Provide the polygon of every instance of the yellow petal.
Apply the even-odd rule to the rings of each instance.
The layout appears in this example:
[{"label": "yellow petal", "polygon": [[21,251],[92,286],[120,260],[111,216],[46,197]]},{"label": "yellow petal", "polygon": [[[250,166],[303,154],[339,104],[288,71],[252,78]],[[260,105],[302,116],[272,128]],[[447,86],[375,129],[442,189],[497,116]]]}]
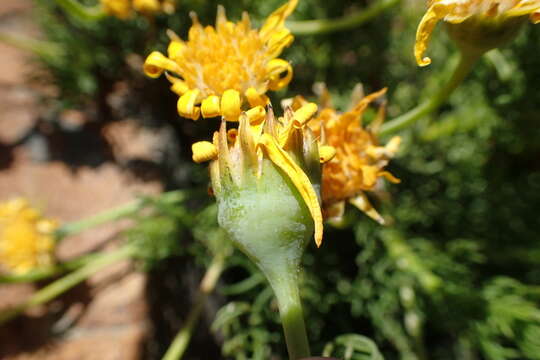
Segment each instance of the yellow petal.
[{"label": "yellow petal", "polygon": [[152,14],[157,12],[160,11],[161,6],[160,5],[159,1],[155,0],[134,0],[132,1],[133,7],[134,9],[139,12]]},{"label": "yellow petal", "polygon": [[219,97],[215,95],[211,95],[202,101],[201,108],[202,116],[205,118],[209,118],[218,116],[221,114],[220,109],[220,99]]},{"label": "yellow petal", "polygon": [[324,145],[319,147],[319,153],[320,161],[321,163],[325,163],[331,160],[336,154],[336,150],[333,146]]},{"label": "yellow petal", "polygon": [[419,66],[426,66],[431,63],[431,59],[428,57],[423,57],[428,45],[431,34],[437,22],[446,16],[452,9],[456,5],[452,4],[444,4],[436,3],[431,5],[419,24],[416,34],[416,39],[414,51],[416,60]]},{"label": "yellow petal", "polygon": [[383,88],[383,89],[364,97],[357,103],[351,111],[357,113],[362,113],[369,105],[372,102],[378,98],[386,93],[387,89],[388,88]]},{"label": "yellow petal", "polygon": [[251,107],[260,106],[266,106],[269,102],[269,101],[268,97],[263,94],[260,94],[255,88],[251,87],[246,90],[245,95]]},{"label": "yellow petal", "polygon": [[540,23],[540,11],[538,11],[531,14],[531,21],[535,24],[536,24]]},{"label": "yellow petal", "polygon": [[176,77],[172,76],[167,73],[165,75],[167,78],[171,83],[172,84],[170,88],[173,92],[180,96],[184,94],[189,90],[189,86],[182,80]]},{"label": "yellow petal", "polygon": [[288,29],[284,28],[273,33],[270,37],[267,47],[267,56],[271,58],[277,57],[283,50],[285,48],[291,45],[294,39],[293,35],[291,33]]},{"label": "yellow petal", "polygon": [[256,125],[261,124],[264,120],[266,116],[266,112],[264,108],[261,106],[257,106],[252,108],[245,112],[246,115],[249,121],[250,125]]},{"label": "yellow petal", "polygon": [[299,192],[306,204],[314,221],[315,229],[314,238],[318,247],[322,244],[323,231],[322,214],[317,195],[308,177],[304,172],[284,150],[279,147],[275,139],[268,134],[263,134],[260,139],[258,146],[265,149],[271,161],[283,171],[288,176]]},{"label": "yellow petal", "polygon": [[402,181],[394,176],[394,175],[387,171],[382,171],[378,173],[378,176],[382,176],[386,178],[389,181],[395,184],[397,184],[401,182]]},{"label": "yellow petal", "polygon": [[175,72],[179,72],[179,67],[177,63],[166,57],[158,51],[153,51],[146,59],[143,67],[144,73],[148,76],[152,78],[156,78],[160,76],[165,70]]},{"label": "yellow petal", "polygon": [[304,126],[316,113],[318,109],[318,106],[314,103],[307,103],[293,113],[293,126],[297,128],[300,128]]},{"label": "yellow petal", "polygon": [[175,60],[181,58],[182,54],[186,47],[186,45],[182,40],[178,39],[173,39],[170,43],[167,50],[168,56],[170,59]]},{"label": "yellow petal", "polygon": [[519,4],[508,10],[504,14],[505,16],[516,17],[528,15],[534,16],[534,14],[540,12],[540,2],[536,1],[521,1]]},{"label": "yellow petal", "polygon": [[206,141],[201,141],[193,144],[192,147],[192,154],[193,152],[192,158],[194,162],[199,163],[205,162],[211,160],[217,159],[218,152],[216,146],[210,142]]},{"label": "yellow petal", "polygon": [[259,32],[260,36],[266,41],[269,39],[273,32],[280,29],[284,27],[284,23],[286,18],[292,13],[297,6],[298,0],[289,0],[289,1],[273,12],[267,19],[261,28]]},{"label": "yellow petal", "polygon": [[199,89],[193,89],[188,91],[183,95],[179,99],[177,105],[178,112],[181,116],[195,120],[199,119],[200,113],[200,108],[195,106],[199,93]]},{"label": "yellow petal", "polygon": [[237,90],[229,89],[223,93],[221,100],[221,108],[222,114],[225,119],[229,121],[237,121],[241,113],[241,103],[240,94]]},{"label": "yellow petal", "polygon": [[292,78],[293,73],[291,65],[286,61],[282,59],[273,59],[267,63],[266,68],[267,73],[268,73],[267,77],[269,81],[268,86],[269,90],[278,90],[288,85]]},{"label": "yellow petal", "polygon": [[371,218],[379,223],[379,224],[384,225],[385,223],[384,219],[373,207],[364,193],[360,193],[360,194],[353,198],[348,201]]}]

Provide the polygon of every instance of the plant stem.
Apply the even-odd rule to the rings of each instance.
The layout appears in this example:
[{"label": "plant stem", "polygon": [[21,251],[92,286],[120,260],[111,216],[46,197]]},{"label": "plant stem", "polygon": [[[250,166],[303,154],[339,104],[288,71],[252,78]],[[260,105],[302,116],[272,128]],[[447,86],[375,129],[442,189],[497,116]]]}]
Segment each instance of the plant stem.
[{"label": "plant stem", "polygon": [[376,2],[365,10],[348,16],[337,19],[324,19],[300,21],[288,21],[286,27],[295,35],[315,35],[324,34],[351,29],[359,26],[367,22],[376,17],[389,8],[400,2],[400,0],[381,0]]},{"label": "plant stem", "polygon": [[309,357],[310,355],[309,345],[304,321],[299,289],[298,284],[298,266],[289,266],[283,265],[271,270],[266,269],[265,273],[273,289],[277,299],[281,319],[283,327],[290,360],[294,360]]},{"label": "plant stem", "polygon": [[[147,204],[146,200],[142,198],[116,208],[105,211],[82,220],[65,224],[57,232],[58,238],[61,238],[72,235],[96,226],[128,216],[135,213],[143,208]],[[178,202],[184,199],[184,193],[181,191],[172,191],[161,194],[157,199],[159,201],[170,203]]]},{"label": "plant stem", "polygon": [[39,40],[22,35],[13,33],[5,32],[0,32],[0,42],[7,44],[21,50],[28,51],[38,56],[46,58],[54,58],[63,55],[63,50],[61,46],[53,42],[41,40]]},{"label": "plant stem", "polygon": [[132,247],[125,246],[114,252],[104,254],[96,258],[92,261],[75,271],[57,280],[41,289],[35,293],[26,301],[13,308],[0,313],[0,325],[9,321],[28,309],[34,306],[43,304],[55,298],[83,281],[103,268],[111,264],[130,257],[134,251]]},{"label": "plant stem", "polygon": [[101,6],[99,5],[92,7],[88,7],[81,4],[76,0],[55,0],[58,5],[63,8],[66,12],[72,16],[84,21],[97,21],[101,19],[107,15],[103,11]]},{"label": "plant stem", "polygon": [[162,359],[163,360],[178,360],[182,358],[191,339],[193,331],[205,305],[209,294],[213,291],[218,280],[224,268],[224,257],[221,253],[214,257],[205,274],[200,284],[199,293],[195,302],[195,306],[191,309],[184,325],[177,334]]},{"label": "plant stem", "polygon": [[23,283],[39,281],[68,271],[74,270],[91,262],[103,255],[97,254],[87,254],[79,257],[73,260],[65,262],[29,272],[21,275],[6,275],[0,276],[0,284],[5,283]]},{"label": "plant stem", "polygon": [[469,53],[461,52],[459,62],[452,75],[449,81],[432,96],[427,100],[404,114],[382,125],[378,136],[383,136],[388,135],[411,125],[421,118],[437,109],[442,104],[446,101],[453,92],[463,81],[470,72],[481,55],[480,53]]}]

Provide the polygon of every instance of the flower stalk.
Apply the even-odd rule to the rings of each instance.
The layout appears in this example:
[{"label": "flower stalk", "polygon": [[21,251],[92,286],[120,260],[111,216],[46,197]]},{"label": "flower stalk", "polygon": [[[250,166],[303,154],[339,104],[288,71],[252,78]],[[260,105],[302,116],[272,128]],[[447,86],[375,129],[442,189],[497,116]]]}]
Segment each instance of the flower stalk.
[{"label": "flower stalk", "polygon": [[454,71],[449,81],[427,100],[418,105],[409,111],[388,122],[383,124],[379,133],[380,136],[390,135],[413,124],[418,120],[438,109],[446,101],[454,91],[464,80],[472,70],[474,66],[483,53],[481,52],[461,52],[459,62]]},{"label": "flower stalk", "polygon": [[181,360],[189,344],[195,327],[206,304],[208,297],[213,291],[224,269],[225,262],[225,258],[224,254],[216,254],[212,260],[200,284],[199,291],[194,307],[190,311],[184,325],[179,331],[163,357],[162,360]]},{"label": "flower stalk", "polygon": [[274,259],[269,262],[273,265],[263,270],[275,294],[277,300],[286,342],[290,360],[310,357],[310,352],[309,345],[304,321],[302,305],[300,297],[299,284],[298,276],[300,272],[300,264],[295,261],[287,261],[287,250],[282,254],[273,254]]},{"label": "flower stalk", "polygon": [[125,246],[115,251],[104,254],[94,259],[86,265],[59,279],[46,286],[35,293],[29,299],[13,308],[4,311],[0,313],[0,325],[5,323],[11,320],[30,308],[39,305],[46,303],[52,300],[80,283],[84,281],[92,275],[104,268],[112,264],[131,257],[136,251],[132,246]]},{"label": "flower stalk", "polygon": [[72,16],[78,19],[85,21],[97,21],[101,19],[107,15],[103,10],[101,5],[97,5],[93,7],[88,7],[83,5],[76,0],[55,0],[58,5],[65,11]]},{"label": "flower stalk", "polygon": [[75,270],[91,262],[96,258],[100,257],[100,254],[87,254],[89,255],[84,255],[70,261],[64,262],[46,267],[36,269],[27,273],[19,274],[9,274],[0,276],[0,284],[19,283],[27,283],[39,281],[48,278],[59,275],[66,272]]},{"label": "flower stalk", "polygon": [[286,25],[294,35],[316,35],[327,34],[352,29],[358,27],[375,18],[388,9],[398,4],[402,0],[381,0],[376,2],[363,11],[359,11],[351,15],[336,19],[325,19],[298,21],[288,21]]},{"label": "flower stalk", "polygon": [[[146,198],[141,198],[127,204],[108,210],[102,212],[79,221],[68,223],[60,227],[57,231],[57,236],[59,239],[76,234],[91,228],[132,215],[144,208],[147,203]],[[174,203],[182,201],[185,197],[185,194],[181,191],[170,191],[159,195],[155,200],[160,202],[169,203]]]}]

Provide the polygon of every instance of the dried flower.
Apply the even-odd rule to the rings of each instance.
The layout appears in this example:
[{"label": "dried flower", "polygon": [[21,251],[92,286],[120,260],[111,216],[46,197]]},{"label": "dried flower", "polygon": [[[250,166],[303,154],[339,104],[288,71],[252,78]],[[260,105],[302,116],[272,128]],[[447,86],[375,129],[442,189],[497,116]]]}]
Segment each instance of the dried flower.
[{"label": "dried flower", "polygon": [[[321,95],[324,100],[320,112],[308,124],[320,140],[322,150],[326,146],[330,146],[335,153],[330,152],[323,166],[322,181],[322,198],[325,218],[338,220],[343,216],[345,200],[355,206],[380,223],[384,223],[384,219],[372,206],[365,193],[374,190],[380,178],[383,177],[394,183],[399,183],[398,179],[384,169],[388,162],[396,153],[399,147],[400,137],[394,137],[384,146],[379,145],[376,134],[384,118],[384,105],[380,108],[378,116],[367,129],[362,126],[363,113],[372,102],[385,94],[386,89],[376,92],[365,97],[359,96],[359,101],[352,101],[350,109],[343,113],[339,113],[331,106],[328,94],[323,87]],[[306,101],[298,97],[294,103],[300,104]],[[323,156],[325,151],[320,151]]]},{"label": "dried flower", "polygon": [[292,77],[292,67],[287,61],[277,58],[293,41],[293,36],[284,24],[285,20],[292,12],[296,6],[298,0],[290,0],[270,15],[260,30],[252,29],[248,13],[244,13],[241,21],[235,24],[227,20],[223,6],[219,6],[215,28],[211,26],[203,27],[199,22],[195,14],[191,14],[193,25],[189,31],[188,40],[184,41],[170,31],[171,40],[167,56],[155,51],[148,56],[144,65],[145,74],[156,79],[167,70],[166,77],[172,83],[171,90],[180,96],[178,103],[178,111],[181,116],[195,120],[202,116],[206,118],[220,116],[230,121],[237,121],[246,99],[250,107],[264,106],[269,102],[265,94],[269,90],[278,90],[288,85]]},{"label": "dried flower", "polygon": [[423,57],[428,45],[429,39],[434,28],[439,20],[443,20],[448,23],[450,35],[464,51],[472,51],[481,53],[504,44],[513,38],[528,16],[533,23],[540,23],[540,0],[428,0],[428,9],[421,21],[416,34],[415,55],[417,63],[421,66],[429,65],[431,61],[429,57]]},{"label": "dried flower", "polygon": [[22,274],[43,266],[51,265],[54,261],[53,253],[55,246],[55,242],[54,233],[58,226],[56,222],[43,217],[38,210],[32,208],[26,200],[18,198],[6,202],[0,203],[0,267],[12,273],[18,274]]}]

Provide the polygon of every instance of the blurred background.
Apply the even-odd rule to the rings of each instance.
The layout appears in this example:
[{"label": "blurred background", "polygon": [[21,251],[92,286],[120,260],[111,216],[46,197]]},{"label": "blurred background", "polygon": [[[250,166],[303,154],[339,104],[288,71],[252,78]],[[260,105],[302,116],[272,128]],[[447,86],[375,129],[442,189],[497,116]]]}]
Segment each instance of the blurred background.
[{"label": "blurred background", "polygon": [[[160,359],[197,301],[197,287],[214,254],[226,253],[226,266],[197,323],[184,359],[283,359],[287,357],[274,298],[264,279],[240,252],[232,250],[217,227],[206,167],[191,162],[191,143],[208,139],[219,123],[212,120],[194,122],[177,116],[176,99],[165,78],[149,79],[142,72],[143,59],[153,50],[166,51],[168,28],[185,38],[191,23],[188,12],[196,11],[202,24],[214,24],[217,1],[179,0],[174,13],[146,17],[139,14],[125,21],[112,17],[87,22],[69,16],[52,1],[4,0],[0,2],[0,160],[0,201],[23,195],[47,215],[63,223],[78,220],[138,198],[180,188],[186,199],[173,207],[155,203],[149,211],[66,238],[59,245],[56,254],[60,262],[95,250],[106,251],[127,240],[141,245],[143,255],[132,261],[123,261],[96,274],[47,305],[36,307],[0,328],[0,359]],[[401,180],[401,185],[382,186],[374,196],[376,206],[391,224],[383,228],[355,209],[348,209],[344,224],[338,228],[326,225],[324,245],[319,250],[311,243],[306,252],[302,287],[306,321],[313,352],[351,359],[454,360],[540,359],[540,126],[539,56],[540,26],[525,26],[516,41],[483,57],[471,75],[440,110],[398,134],[404,139],[400,152],[387,168]],[[439,25],[428,51],[434,62],[427,68],[417,67],[412,54],[416,27],[425,10],[424,1],[402,0],[360,27],[330,34],[299,35],[281,57],[293,63],[295,75],[288,89],[270,94],[274,103],[299,94],[314,100],[313,83],[326,82],[336,108],[345,110],[354,85],[362,83],[367,94],[388,86],[388,120],[408,111],[439,88],[457,62],[456,49]],[[380,0],[301,0],[291,20],[337,18],[367,8]],[[257,27],[283,1],[223,0],[229,18],[236,21],[246,9]],[[0,310],[19,303],[50,279],[34,284],[0,284]]]}]

